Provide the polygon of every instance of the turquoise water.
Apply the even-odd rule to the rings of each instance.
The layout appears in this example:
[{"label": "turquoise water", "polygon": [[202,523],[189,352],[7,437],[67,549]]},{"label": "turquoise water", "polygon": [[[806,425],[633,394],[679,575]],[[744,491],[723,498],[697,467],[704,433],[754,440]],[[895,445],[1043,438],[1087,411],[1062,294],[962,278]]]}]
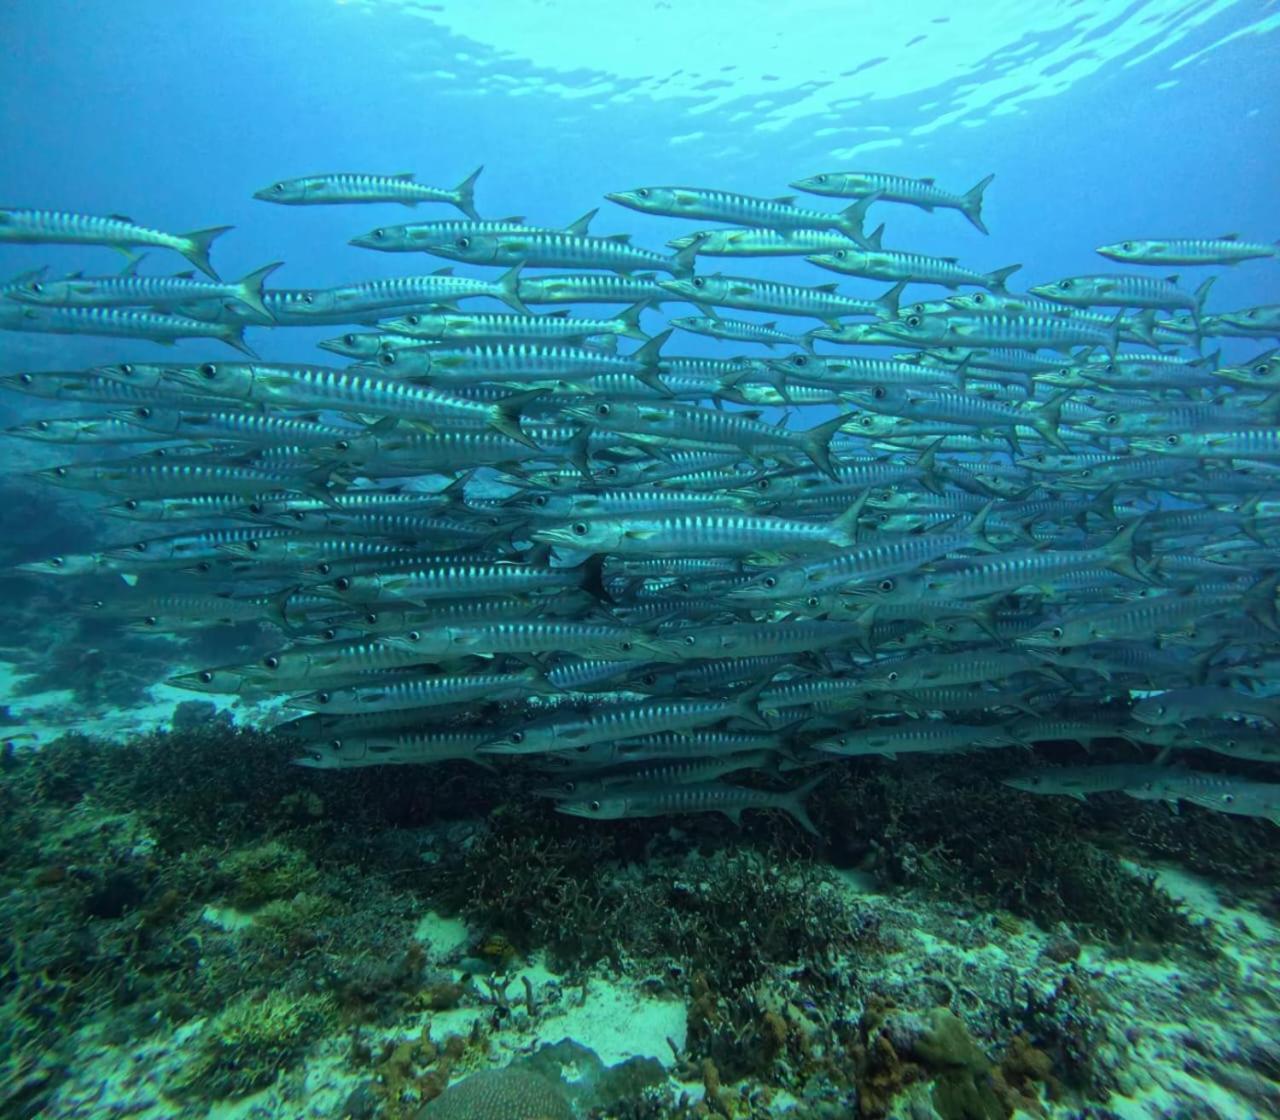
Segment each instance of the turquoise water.
[{"label": "turquoise water", "polygon": [[[749,812],[741,830],[715,814],[620,823],[557,817],[505,770],[388,768],[333,774],[293,768],[294,744],[227,730],[210,706],[176,711],[170,673],[259,659],[280,644],[278,632],[217,626],[173,645],[113,629],[87,608],[125,592],[117,575],[74,582],[10,573],[4,578],[2,805],[16,839],[0,865],[9,901],[0,918],[0,1116],[409,1116],[447,1081],[570,1036],[612,1065],[637,1054],[665,1064],[648,1089],[577,1099],[621,1120],[699,1115],[681,1092],[728,1117],[1001,1116],[1245,1118],[1277,1115],[1276,826],[1189,805],[1177,815],[1149,791],[1087,801],[1022,796],[999,784],[1025,757],[863,760],[842,766],[810,805],[822,840],[812,845],[788,817]],[[252,195],[277,180],[323,171],[402,173],[448,188],[480,166],[478,211],[558,227],[599,206],[591,228],[660,252],[668,239],[718,222],[648,216],[605,201],[606,193],[674,182],[773,198],[800,177],[847,168],[926,177],[960,193],[989,175],[984,236],[955,211],[876,205],[893,248],[959,259],[980,273],[1019,263],[1011,288],[1102,271],[1094,247],[1131,238],[1280,235],[1280,9],[1264,3],[848,3],[330,2],[13,5],[1,73],[0,204],[115,215],[170,232],[231,225],[212,253],[223,279],[281,260],[269,286],[304,290],[429,271],[447,261],[367,252],[347,242],[377,225],[458,217],[448,205],[271,207]],[[102,519],[99,498],[35,485],[24,471],[114,453],[4,440],[0,563],[27,562],[157,535],[153,525]],[[217,345],[0,331],[0,373],[232,356]],[[27,271],[114,273],[123,258],[100,246],[0,244],[0,281]],[[1208,312],[1280,303],[1280,261],[1258,260],[1215,271]],[[886,283],[820,272],[798,258],[699,261],[699,267],[880,297]],[[265,362],[317,362],[315,344],[347,326],[250,327],[247,339]],[[0,425],[87,411],[5,392]],[[666,349],[684,356],[783,355],[682,333]],[[1247,631],[1258,693],[1274,694],[1274,639]],[[1206,346],[1225,366],[1258,355],[1272,340],[1223,337]],[[1040,761],[1134,762],[1126,743],[1108,740],[1099,756],[1037,749]],[[1274,783],[1274,756],[1243,756],[1248,779]],[[250,727],[279,719],[249,697],[233,710]],[[807,427],[835,410],[828,404],[786,412],[791,427]],[[1233,756],[1199,752],[1196,764],[1234,775]],[[155,251],[143,271],[177,272],[182,258]],[[113,747],[66,740],[35,756],[67,731],[106,737]],[[903,301],[941,298],[944,289],[912,283]],[[1267,537],[1254,567],[1274,571],[1274,537]],[[837,200],[800,195],[799,204],[834,211]]]}]

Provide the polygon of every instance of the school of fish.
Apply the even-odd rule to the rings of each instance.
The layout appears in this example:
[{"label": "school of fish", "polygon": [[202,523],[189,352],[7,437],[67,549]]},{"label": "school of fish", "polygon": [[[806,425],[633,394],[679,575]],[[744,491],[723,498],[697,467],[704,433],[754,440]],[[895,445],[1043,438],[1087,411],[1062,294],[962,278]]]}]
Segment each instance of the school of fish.
[{"label": "school of fish", "polygon": [[[1110,791],[1280,822],[1280,784],[1257,780],[1257,763],[1280,763],[1280,700],[1265,687],[1280,676],[1280,355],[1225,366],[1208,339],[1280,339],[1280,305],[1208,312],[1213,276],[1193,286],[1161,271],[1278,258],[1280,246],[1235,237],[1123,240],[1096,250],[1130,271],[1044,279],[1020,293],[1008,288],[1021,263],[982,273],[949,258],[887,247],[867,218],[904,206],[954,211],[982,232],[985,179],[963,194],[925,180],[872,172],[819,173],[792,183],[812,204],[697,187],[644,186],[608,194],[613,203],[662,219],[696,219],[660,251],[592,231],[596,210],[563,228],[478,217],[476,171],[452,190],[420,184],[412,175],[324,174],[268,184],[254,198],[279,205],[452,204],[460,217],[373,227],[350,243],[378,253],[421,253],[459,264],[323,289],[267,289],[276,260],[231,283],[218,278],[209,251],[226,226],[173,236],[120,217],[0,208],[0,243],[107,245],[130,257],[120,275],[26,273],[0,285],[0,330],[155,340],[204,339],[231,347],[200,362],[110,362],[82,371],[29,370],[0,377],[4,388],[52,402],[49,411],[9,429],[12,437],[69,445],[68,461],[34,475],[100,500],[103,524],[137,523],[129,544],[22,563],[23,571],[68,579],[118,572],[118,593],[82,604],[130,631],[171,635],[254,623],[278,629],[280,645],[268,655],[179,674],[170,682],[200,692],[284,697],[301,765],[326,768],[465,760],[530,767],[561,812],[596,819],[780,808],[812,832],[804,798],[842,758],[1038,748],[1045,761],[1007,780],[1021,791],[1079,797]],[[325,323],[342,328],[317,362],[262,362],[245,336]],[[883,283],[870,298],[750,274],[749,258],[802,257],[824,271]],[[1107,740],[1129,742],[1132,761],[1055,766],[1054,753]],[[686,333],[745,345],[745,356],[679,357],[674,349]],[[137,249],[179,253],[193,272],[144,274]],[[906,286],[942,289],[938,298],[909,303]]]}]

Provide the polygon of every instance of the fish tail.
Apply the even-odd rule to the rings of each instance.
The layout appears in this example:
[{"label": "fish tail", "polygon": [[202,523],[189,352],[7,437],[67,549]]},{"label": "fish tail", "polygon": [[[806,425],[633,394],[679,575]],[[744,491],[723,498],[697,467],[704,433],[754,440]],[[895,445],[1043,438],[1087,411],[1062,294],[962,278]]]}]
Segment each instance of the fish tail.
[{"label": "fish tail", "polygon": [[962,196],[960,208],[971,223],[983,234],[989,233],[982,218],[982,207],[985,190],[994,179],[994,174],[990,174],[979,182]]},{"label": "fish tail", "polygon": [[670,259],[670,268],[674,277],[684,277],[691,276],[696,268],[697,244],[695,243],[678,250]]},{"label": "fish tail", "polygon": [[244,335],[244,325],[229,325],[218,335],[219,339],[231,347],[253,359],[257,359],[258,355],[246,341]]},{"label": "fish tail", "polygon": [[1021,262],[997,269],[985,274],[986,285],[990,290],[1001,292],[1005,291],[1007,278],[1022,267]]},{"label": "fish tail", "polygon": [[522,314],[531,314],[529,309],[522,300],[519,293],[519,284],[520,274],[523,267],[523,262],[519,262],[499,278],[496,282],[499,288],[498,298],[514,310]]},{"label": "fish tail", "polygon": [[221,280],[209,261],[209,252],[212,244],[215,239],[232,228],[231,226],[223,226],[194,231],[181,235],[181,240],[186,244],[181,250],[183,256],[204,273],[216,281]]},{"label": "fish tail", "polygon": [[866,214],[870,206],[882,197],[882,192],[876,192],[852,203],[837,216],[837,227],[854,241],[864,248],[870,247],[863,231]]},{"label": "fish tail", "polygon": [[541,450],[540,446],[523,431],[520,425],[520,417],[523,409],[534,400],[544,397],[549,390],[538,389],[515,394],[494,403],[490,411],[489,423],[496,430],[502,434],[535,450]]},{"label": "fish tail", "polygon": [[829,771],[826,770],[788,793],[779,796],[778,808],[787,813],[803,828],[812,835],[819,838],[821,835],[807,812],[804,802],[812,791],[827,778]]},{"label": "fish tail", "polygon": [[479,221],[480,217],[474,206],[474,189],[476,182],[484,168],[482,164],[478,167],[455,188],[455,193],[454,205],[470,219]]},{"label": "fish tail", "polygon": [[246,275],[237,284],[237,300],[268,321],[274,322],[274,318],[262,300],[262,287],[267,277],[283,265],[283,261],[276,261]]},{"label": "fish tail", "polygon": [[1106,568],[1142,583],[1153,583],[1152,578],[1139,568],[1134,553],[1134,541],[1137,531],[1141,528],[1144,519],[1139,517],[1120,529],[1104,549],[1107,555]]},{"label": "fish tail", "polygon": [[650,336],[646,334],[640,324],[640,318],[642,313],[651,306],[651,301],[647,299],[640,301],[618,314],[617,320],[625,326],[621,333],[626,337],[645,342],[649,340]]},{"label": "fish tail", "polygon": [[803,451],[815,464],[818,468],[832,478],[838,481],[838,476],[830,455],[830,443],[838,431],[854,418],[855,413],[847,413],[801,433]]},{"label": "fish tail", "polygon": [[1202,329],[1201,322],[1204,311],[1204,303],[1210,289],[1216,279],[1216,276],[1210,276],[1197,287],[1193,296],[1194,301],[1191,311],[1195,327],[1195,335],[1197,350],[1202,345]]},{"label": "fish tail", "polygon": [[1067,451],[1068,447],[1058,431],[1062,408],[1073,392],[1072,388],[1067,388],[1036,407],[1028,419],[1029,425],[1051,444],[1063,451]]},{"label": "fish tail", "polygon": [[606,588],[603,579],[604,567],[606,556],[602,553],[596,553],[587,557],[578,568],[581,579],[580,585],[582,589],[602,603],[614,603],[613,599]]}]

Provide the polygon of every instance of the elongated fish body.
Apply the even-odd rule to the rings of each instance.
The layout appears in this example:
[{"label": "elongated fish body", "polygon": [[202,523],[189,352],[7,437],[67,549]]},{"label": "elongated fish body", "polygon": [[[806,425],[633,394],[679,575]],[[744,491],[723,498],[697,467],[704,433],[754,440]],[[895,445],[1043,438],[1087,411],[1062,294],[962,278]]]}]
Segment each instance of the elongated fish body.
[{"label": "elongated fish body", "polygon": [[339,733],[330,739],[309,741],[303,747],[304,754],[292,760],[294,764],[315,769],[345,769],[387,765],[429,765],[458,760],[480,762],[475,753],[476,749],[484,739],[484,732],[458,730],[444,731],[391,731],[348,734]]},{"label": "elongated fish body", "polygon": [[498,313],[423,312],[385,321],[380,325],[386,330],[422,341],[499,343],[506,342],[579,342],[596,336],[619,335],[644,341],[648,336],[640,329],[639,318],[648,303],[641,301],[616,317],[605,319],[572,317],[565,313],[538,315],[518,315]]},{"label": "elongated fish body", "polygon": [[671,295],[660,287],[652,274],[611,275],[603,273],[559,274],[520,277],[517,290],[522,301],[533,304],[588,303],[608,303],[633,304],[643,301],[655,306],[671,299]]},{"label": "elongated fish body", "polygon": [[675,217],[701,219],[775,230],[815,229],[820,230],[837,229],[859,243],[863,243],[862,224],[870,200],[863,199],[834,214],[795,206],[794,197],[764,198],[704,188],[663,186],[639,188],[605,195],[610,200],[635,210]]},{"label": "elongated fish body", "polygon": [[1273,338],[1280,342],[1280,303],[1206,317],[1202,324],[1202,330],[1205,335],[1248,338]]},{"label": "elongated fish body", "polygon": [[1150,308],[1171,310],[1181,308],[1191,310],[1197,321],[1214,278],[1204,281],[1193,294],[1177,287],[1177,276],[1161,279],[1138,275],[1121,274],[1080,276],[1033,286],[1030,290],[1033,294],[1065,305],[1083,307],[1097,306]]},{"label": "elongated fish body", "polygon": [[454,189],[433,187],[415,182],[412,172],[387,175],[342,172],[324,173],[276,182],[254,193],[256,199],[286,205],[309,205],[393,202],[412,207],[421,202],[445,202],[455,206],[470,218],[477,219],[473,197],[475,184],[483,168],[479,167]]},{"label": "elongated fish body", "polygon": [[[1114,353],[1118,341],[1114,331],[1105,331],[1093,325],[1052,315],[1022,314],[1014,315],[980,313],[942,317],[910,315],[898,320],[887,320],[871,325],[870,330],[889,339],[924,347],[949,346],[980,346],[1009,347],[1029,350],[1052,349],[1067,352],[1079,346],[1096,346]],[[814,336],[830,338],[829,333],[818,331]]]},{"label": "elongated fish body", "polygon": [[166,248],[178,252],[216,282],[219,278],[209,262],[208,252],[213,240],[232,227],[224,226],[175,235],[140,226],[121,216],[98,217],[58,211],[8,208],[0,208],[0,242],[36,244],[83,244],[108,246],[124,251],[138,247]]},{"label": "elongated fish body", "polygon": [[481,233],[518,233],[525,230],[541,229],[545,227],[526,226],[523,218],[514,218],[495,220],[437,221],[378,227],[349,241],[352,246],[388,252],[425,251],[428,246],[447,244]]},{"label": "elongated fish body", "polygon": [[356,687],[324,689],[299,694],[286,701],[286,706],[312,711],[339,714],[354,714],[422,709],[524,696],[548,689],[534,671],[519,673],[491,673],[426,676],[413,674]]},{"label": "elongated fish body", "polygon": [[990,726],[968,726],[933,720],[921,720],[899,726],[861,731],[848,731],[810,745],[825,753],[848,757],[879,755],[891,758],[903,753],[944,753],[1020,745],[1020,740],[1006,729]]},{"label": "elongated fish body", "polygon": [[1135,450],[1165,456],[1204,459],[1217,459],[1221,458],[1272,461],[1280,459],[1280,425],[1273,424],[1239,431],[1191,432],[1172,432],[1160,437],[1136,437],[1130,441]]},{"label": "elongated fish body", "polygon": [[774,809],[786,812],[807,831],[816,836],[818,832],[803,808],[803,800],[825,776],[820,776],[796,790],[783,794],[716,783],[698,783],[658,786],[560,801],[556,806],[557,811],[596,820],[636,818],[719,811],[738,824],[745,809]]},{"label": "elongated fish body", "polygon": [[409,349],[423,345],[421,341],[402,334],[375,332],[349,332],[339,337],[323,340],[316,345],[321,349],[344,356],[367,361],[374,361],[384,352],[399,349]]},{"label": "elongated fish body", "polygon": [[1132,788],[1139,788],[1158,777],[1163,768],[1147,764],[1114,763],[1079,766],[1039,766],[1002,780],[1003,784],[1027,793],[1064,796],[1083,801],[1089,796],[1101,793],[1126,791]]},{"label": "elongated fish body", "polygon": [[37,476],[56,485],[102,493],[154,498],[209,494],[229,494],[256,495],[291,489],[310,490],[309,484],[248,467],[194,462],[135,461],[128,460],[117,464],[73,465],[54,467],[36,472]]},{"label": "elongated fish body", "polygon": [[1217,238],[1195,239],[1136,239],[1099,246],[1096,251],[1109,259],[1131,264],[1192,266],[1231,265],[1251,259],[1280,257],[1280,243],[1270,243],[1241,241],[1234,233]]},{"label": "elongated fish body", "polygon": [[131,308],[99,307],[42,307],[26,306],[18,317],[11,321],[0,321],[0,328],[16,331],[143,339],[168,345],[183,339],[203,338],[221,341],[237,350],[252,355],[254,351],[244,342],[243,327],[204,322],[179,315],[169,315]]},{"label": "elongated fish body", "polygon": [[809,262],[836,272],[892,282],[932,283],[953,289],[965,284],[993,290],[1002,290],[1008,277],[1022,265],[1012,265],[984,274],[963,267],[953,258],[938,258],[916,253],[882,250],[866,250],[854,247],[806,257]]},{"label": "elongated fish body", "polygon": [[716,318],[705,316],[673,318],[669,320],[673,326],[681,330],[725,341],[754,342],[771,347],[781,344],[795,346],[803,345],[803,340],[777,329],[776,323],[761,323],[739,320]]},{"label": "elongated fish body", "polygon": [[504,653],[529,654],[563,652],[585,657],[618,661],[646,660],[648,654],[641,644],[643,630],[609,623],[528,619],[504,621],[480,622],[414,630],[387,636],[383,640],[410,653],[420,648],[437,657],[491,656]]},{"label": "elongated fish body", "polygon": [[1248,716],[1264,720],[1280,729],[1280,703],[1274,699],[1243,693],[1233,689],[1214,686],[1198,686],[1174,690],[1145,698],[1133,706],[1132,714],[1135,719],[1150,726],[1176,726],[1207,718],[1226,719]]},{"label": "elongated fish body", "polygon": [[671,257],[631,245],[629,234],[603,237],[567,232],[529,229],[500,233],[482,233],[431,246],[425,250],[434,255],[475,264],[509,266],[522,264],[537,267],[600,268],[626,275],[638,271],[664,271],[678,276],[692,273],[695,256],[694,248],[681,250]]},{"label": "elongated fish body", "polygon": [[706,305],[760,311],[767,313],[814,317],[829,322],[846,315],[872,315],[878,317],[897,316],[901,285],[897,285],[878,300],[858,299],[840,294],[835,283],[805,287],[742,277],[728,277],[717,274],[658,282],[664,289],[701,307]]},{"label": "elongated fish body", "polygon": [[[419,309],[469,298],[486,296],[500,300],[520,313],[528,313],[518,294],[519,262],[514,267],[497,280],[489,280],[454,276],[450,269],[415,277],[399,277],[309,291],[288,309],[296,319],[303,321],[362,321],[364,317],[394,309]],[[336,315],[345,315],[346,319],[334,320]]]},{"label": "elongated fish body", "polygon": [[793,189],[830,197],[861,198],[876,196],[881,200],[910,204],[929,212],[936,208],[957,209],[982,233],[988,233],[981,214],[984,191],[995,177],[989,174],[964,194],[957,195],[939,188],[933,178],[917,178],[874,172],[855,172],[822,173],[794,181],[789,184]]},{"label": "elongated fish body", "polygon": [[269,414],[214,410],[201,412],[186,410],[169,411],[146,405],[114,412],[115,418],[155,437],[226,440],[254,444],[287,443],[306,446],[323,446],[334,442],[349,434],[346,429],[313,421]]},{"label": "elongated fish body", "polygon": [[1156,772],[1139,785],[1125,786],[1124,792],[1138,799],[1147,800],[1186,801],[1211,811],[1265,819],[1280,826],[1280,784],[1250,781],[1231,775],[1193,771],[1180,766],[1155,767]]},{"label": "elongated fish body", "polygon": [[415,602],[445,599],[464,599],[486,595],[509,595],[552,594],[567,590],[593,586],[599,578],[599,567],[553,568],[539,565],[500,561],[449,560],[378,574],[341,576],[329,583],[316,586],[311,590],[345,602],[359,604],[384,602],[403,606]]},{"label": "elongated fish body", "polygon": [[216,283],[183,276],[142,276],[131,270],[118,276],[102,277],[77,277],[60,280],[35,279],[17,286],[6,294],[18,302],[49,307],[88,308],[123,307],[146,307],[177,312],[183,305],[206,300],[233,301],[240,303],[267,321],[271,321],[270,313],[262,300],[262,284],[283,262],[274,262],[246,275],[237,283]]},{"label": "elongated fish body", "polygon": [[534,540],[562,547],[625,556],[672,554],[687,556],[732,556],[779,552],[804,552],[825,551],[851,543],[847,532],[838,526],[816,524],[736,513],[682,513],[595,519],[576,522],[568,526],[539,528],[532,533]]},{"label": "elongated fish body", "polygon": [[147,431],[127,418],[113,417],[109,418],[44,418],[13,426],[7,429],[8,434],[15,437],[50,443],[78,444],[82,445],[163,441],[174,437]]},{"label": "elongated fish body", "polygon": [[840,230],[824,229],[795,229],[781,230],[762,228],[730,228],[697,231],[668,241],[668,246],[676,250],[693,247],[698,255],[733,257],[805,256],[857,245],[859,243]]}]

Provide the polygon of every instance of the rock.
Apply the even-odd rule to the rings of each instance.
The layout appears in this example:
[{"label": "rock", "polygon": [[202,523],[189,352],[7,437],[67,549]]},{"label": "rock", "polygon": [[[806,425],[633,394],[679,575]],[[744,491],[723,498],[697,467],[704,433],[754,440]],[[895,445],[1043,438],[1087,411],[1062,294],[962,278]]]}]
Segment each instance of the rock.
[{"label": "rock", "polygon": [[175,706],[171,720],[171,727],[174,732],[191,731],[209,724],[221,724],[229,726],[232,721],[230,713],[224,710],[220,712],[215,703],[206,700],[190,699],[179,703]]},{"label": "rock", "polygon": [[371,1082],[365,1082],[353,1089],[339,1110],[336,1120],[373,1120],[378,1108],[378,1099]]}]

